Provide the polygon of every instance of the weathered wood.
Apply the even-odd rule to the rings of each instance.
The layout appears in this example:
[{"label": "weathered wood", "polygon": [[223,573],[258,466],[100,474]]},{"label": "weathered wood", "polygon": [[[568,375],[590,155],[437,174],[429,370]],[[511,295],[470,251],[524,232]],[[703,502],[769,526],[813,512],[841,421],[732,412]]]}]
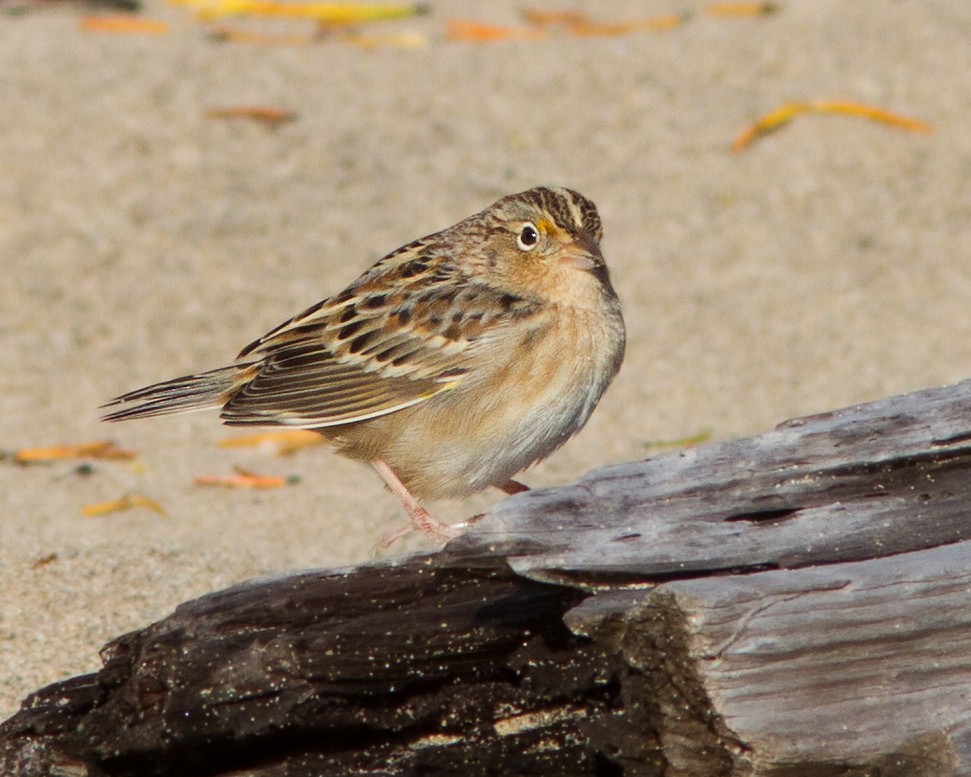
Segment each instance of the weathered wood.
[{"label": "weathered wood", "polygon": [[[692,764],[691,774],[715,773],[725,761],[758,774],[831,775],[851,764],[880,766],[879,775],[920,775],[971,774],[966,742],[971,708],[971,541],[955,545],[832,567],[677,581],[646,591],[613,592],[591,597],[566,614],[565,621],[575,632],[589,636],[667,690],[654,700],[662,707],[660,738],[669,761]],[[703,760],[697,757],[697,745],[707,733],[710,741]],[[704,721],[706,730],[687,735]],[[683,711],[688,703],[694,707],[689,717]]]},{"label": "weathered wood", "polygon": [[0,775],[169,775],[470,774],[874,776],[949,777],[971,771],[971,381],[785,424],[761,437],[711,445],[592,473],[575,485],[511,497],[439,554],[341,571],[309,573],[240,586],[181,605],[171,617],[108,644],[103,671],[39,690],[0,729]]},{"label": "weathered wood", "polygon": [[751,438],[703,446],[592,472],[571,486],[523,493],[502,503],[444,551],[457,560],[503,555],[517,572],[541,580],[579,584],[671,579],[858,560],[931,547],[971,538],[968,501],[971,490],[971,380],[952,386],[927,390],[780,424],[775,431]]},{"label": "weathered wood", "polygon": [[[438,568],[419,558],[401,567],[368,567],[346,572],[319,572],[241,586],[182,605],[169,619],[111,642],[103,651],[105,667],[100,673],[41,690],[26,701],[24,711],[3,725],[2,738],[18,743],[0,759],[3,774],[45,774],[48,763],[75,763],[81,776],[91,764],[111,775],[278,775],[447,773],[455,764],[476,763],[487,773],[597,773],[602,758],[590,743],[587,727],[612,728],[617,704],[613,662],[594,643],[571,634],[562,621],[562,613],[581,598],[577,591],[525,581],[502,569],[475,573]],[[29,755],[35,762],[21,773],[11,767]]]}]

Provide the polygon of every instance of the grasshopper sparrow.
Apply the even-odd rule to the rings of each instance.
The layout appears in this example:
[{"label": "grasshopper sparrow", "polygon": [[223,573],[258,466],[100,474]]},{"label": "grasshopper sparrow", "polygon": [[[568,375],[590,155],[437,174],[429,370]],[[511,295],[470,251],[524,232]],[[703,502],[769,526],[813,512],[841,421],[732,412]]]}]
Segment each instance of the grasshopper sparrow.
[{"label": "grasshopper sparrow", "polygon": [[314,305],[244,348],[233,365],[160,383],[119,396],[106,405],[126,405],[104,416],[110,421],[221,407],[221,418],[228,425],[272,425],[316,430],[343,455],[370,464],[399,498],[410,517],[410,527],[445,542],[468,524],[449,526],[432,518],[418,500],[462,497],[493,486],[511,494],[527,488],[511,479],[520,471],[549,455],[582,427],[621,365],[625,347],[625,324],[599,247],[602,225],[594,204],[572,189],[539,186],[501,199],[486,209],[446,229],[403,246],[378,261],[343,291]]}]

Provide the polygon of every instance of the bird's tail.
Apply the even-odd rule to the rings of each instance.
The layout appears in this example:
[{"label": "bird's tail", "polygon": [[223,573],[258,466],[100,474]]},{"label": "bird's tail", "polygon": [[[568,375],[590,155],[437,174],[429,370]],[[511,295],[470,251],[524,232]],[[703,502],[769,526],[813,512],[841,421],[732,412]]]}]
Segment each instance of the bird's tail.
[{"label": "bird's tail", "polygon": [[102,407],[112,407],[118,405],[128,405],[107,413],[101,419],[105,421],[117,421],[222,407],[240,384],[240,373],[245,370],[245,366],[233,365],[202,373],[177,378],[139,389],[116,397]]}]

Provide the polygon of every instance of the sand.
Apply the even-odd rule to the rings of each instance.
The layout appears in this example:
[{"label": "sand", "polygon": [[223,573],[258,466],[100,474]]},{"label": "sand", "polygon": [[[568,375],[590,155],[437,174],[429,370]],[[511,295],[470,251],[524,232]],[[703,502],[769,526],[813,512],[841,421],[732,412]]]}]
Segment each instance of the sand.
[{"label": "sand", "polygon": [[[629,323],[629,350],[621,373],[582,434],[522,479],[536,487],[568,482],[591,468],[649,455],[651,442],[708,433],[716,440],[760,433],[783,419],[967,378],[971,369],[971,5],[962,0],[810,0],[784,3],[772,17],[725,20],[698,13],[678,29],[620,37],[475,44],[441,41],[449,16],[517,25],[520,2],[433,2],[431,15],[379,28],[430,34],[423,49],[363,48],[335,42],[306,47],[215,43],[180,9],[149,0],[143,16],[171,21],[171,34],[132,36],[85,33],[70,7],[0,18],[0,450],[107,439],[140,453],[137,463],[96,461],[87,475],[73,461],[26,467],[0,460],[0,720],[33,688],[99,667],[98,647],[113,637],[167,615],[180,601],[259,575],[366,561],[378,536],[403,522],[399,507],[373,474],[318,447],[284,459],[263,450],[226,450],[217,443],[236,434],[207,413],[105,427],[96,407],[120,392],[175,375],[226,364],[251,339],[347,283],[386,251],[473,213],[503,195],[546,181],[575,187],[598,203],[605,225],[604,249]],[[931,122],[934,132],[921,135],[846,116],[805,116],[735,155],[728,146],[750,121],[790,100],[854,100]],[[301,479],[291,487],[258,493],[193,486],[195,474],[230,474],[234,466]],[[298,120],[272,130],[248,121],[208,119],[206,110],[233,105],[272,105],[297,111]],[[92,518],[81,509],[128,492],[158,500],[167,516],[140,509]],[[575,4],[612,21],[645,15],[643,3]],[[490,493],[465,502],[434,505],[437,516],[455,521],[498,500]],[[653,3],[649,13],[702,9],[703,2]],[[290,33],[292,26],[276,21],[255,25],[261,32]],[[401,543],[396,554],[426,547],[418,537]]]}]

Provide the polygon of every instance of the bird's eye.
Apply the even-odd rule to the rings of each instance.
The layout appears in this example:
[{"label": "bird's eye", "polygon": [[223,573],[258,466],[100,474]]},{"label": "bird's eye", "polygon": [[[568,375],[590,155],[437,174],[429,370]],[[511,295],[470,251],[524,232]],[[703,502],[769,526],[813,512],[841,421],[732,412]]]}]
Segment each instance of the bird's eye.
[{"label": "bird's eye", "polygon": [[517,243],[520,249],[528,251],[537,245],[539,238],[539,234],[537,228],[531,223],[526,222],[522,228],[517,238]]}]

